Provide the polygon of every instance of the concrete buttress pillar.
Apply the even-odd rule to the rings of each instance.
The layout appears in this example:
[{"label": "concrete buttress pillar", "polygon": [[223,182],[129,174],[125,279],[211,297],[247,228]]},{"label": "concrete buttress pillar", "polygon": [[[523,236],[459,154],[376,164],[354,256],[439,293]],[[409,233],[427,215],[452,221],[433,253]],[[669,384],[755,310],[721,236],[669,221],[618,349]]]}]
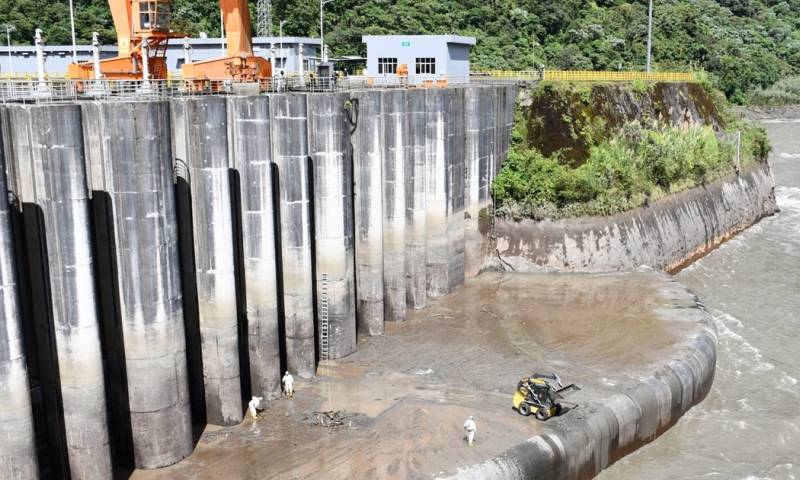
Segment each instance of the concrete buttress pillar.
[{"label": "concrete buttress pillar", "polygon": [[406,90],[389,90],[382,93],[382,135],[384,143],[383,164],[383,186],[384,210],[383,233],[384,281],[384,317],[386,321],[402,321],[406,319],[405,237],[406,233],[406,166],[409,153],[408,142],[409,124],[406,109]]},{"label": "concrete buttress pillar", "polygon": [[315,353],[312,254],[311,223],[307,125],[307,110],[305,94],[277,94],[270,97],[273,159],[279,171],[281,247],[285,318],[287,364],[290,371],[304,378],[311,378],[315,372]]},{"label": "concrete buttress pillar", "polygon": [[449,269],[447,222],[448,200],[448,183],[446,150],[448,133],[447,129],[445,89],[431,89],[426,91],[426,139],[425,148],[426,162],[425,166],[426,200],[426,254],[427,292],[429,297],[440,297],[448,293],[449,283],[448,279]]},{"label": "concrete buttress pillar", "polygon": [[52,322],[52,339],[55,345],[55,364],[43,368],[54,368],[58,371],[66,448],[71,479],[111,478],[112,473],[101,348],[95,287],[88,192],[86,177],[80,105],[56,105],[16,105],[7,107],[8,111],[13,168],[14,190],[23,207],[40,217],[40,234],[44,237],[43,273],[46,292],[35,292],[39,304],[45,304],[47,322]]},{"label": "concrete buttress pillar", "polygon": [[381,133],[381,93],[377,91],[354,92],[352,99],[355,126],[352,135],[355,183],[354,187],[355,205],[357,308],[357,318],[359,333],[372,336],[384,334],[383,241],[383,188],[382,179],[383,139]]},{"label": "concrete buttress pillar", "polygon": [[[11,226],[10,209],[7,198],[0,198],[0,478],[12,480],[24,480],[39,477],[27,368],[22,333],[22,318],[15,258],[15,248]],[[7,190],[6,177],[6,161],[0,143],[0,195],[6,195]]]},{"label": "concrete buttress pillar", "polygon": [[227,138],[227,118],[226,99],[222,97],[175,98],[171,102],[174,156],[177,161],[185,162],[188,167],[192,202],[192,216],[199,316],[207,421],[216,425],[235,425],[242,421],[243,415],[241,387],[233,228]]},{"label": "concrete buttress pillar", "polygon": [[408,117],[408,168],[405,175],[406,211],[405,256],[406,302],[408,307],[416,309],[424,308],[427,304],[426,249],[426,198],[425,193],[426,143],[426,90],[413,89],[406,92],[406,109]]},{"label": "concrete buttress pillar", "polygon": [[355,263],[352,154],[350,149],[349,126],[345,120],[345,105],[349,100],[349,94],[326,93],[307,95],[309,151],[313,162],[315,239],[316,243],[316,292],[318,319],[320,358],[324,358],[323,340],[327,330],[327,357],[332,360],[355,353],[356,347]]},{"label": "concrete buttress pillar", "polygon": [[483,175],[482,164],[485,159],[486,139],[481,128],[485,124],[483,112],[481,107],[485,107],[487,94],[491,89],[476,87],[467,87],[464,92],[465,99],[464,110],[465,136],[465,165],[466,171],[465,194],[465,271],[466,275],[473,276],[479,272],[483,257],[483,239],[478,227],[480,211],[485,206],[481,198],[481,189],[485,187],[485,179]]},{"label": "concrete buttress pillar", "polygon": [[463,285],[465,277],[465,162],[464,88],[459,88],[446,89],[447,102],[446,106],[448,131],[446,152],[448,181],[447,235],[448,239],[448,293],[454,291],[458,286]]},{"label": "concrete buttress pillar", "polygon": [[82,104],[83,121],[90,186],[95,195],[107,194],[110,201],[112,237],[116,279],[101,279],[114,284],[123,338],[135,467],[147,469],[168,466],[188,456],[192,449],[191,416],[189,400],[175,200],[173,185],[173,169],[168,102],[153,102],[95,102]]},{"label": "concrete buttress pillar", "polygon": [[228,101],[229,146],[233,165],[239,173],[241,181],[241,205],[245,288],[250,369],[250,377],[253,395],[274,398],[280,395],[280,342],[279,335],[274,214],[271,168],[272,154],[271,129],[269,98],[265,96],[231,97]]}]

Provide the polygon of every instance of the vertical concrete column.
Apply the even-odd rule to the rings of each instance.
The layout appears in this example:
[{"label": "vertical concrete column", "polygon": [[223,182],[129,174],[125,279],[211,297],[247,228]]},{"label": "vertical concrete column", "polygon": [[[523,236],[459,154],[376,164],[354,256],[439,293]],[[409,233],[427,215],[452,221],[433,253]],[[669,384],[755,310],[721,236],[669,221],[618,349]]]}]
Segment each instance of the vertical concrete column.
[{"label": "vertical concrete column", "polygon": [[409,152],[409,117],[406,112],[406,90],[389,90],[381,93],[382,97],[381,102],[382,136],[384,144],[383,159],[383,250],[384,320],[389,321],[404,321],[406,316],[405,236],[406,232],[406,165]]},{"label": "vertical concrete column", "polygon": [[52,319],[68,458],[71,477],[75,479],[110,478],[112,473],[100,337],[96,299],[88,199],[80,106],[65,105],[32,105],[8,107],[14,183],[15,192],[24,209],[35,209],[42,220],[46,247],[45,276],[50,290],[42,295]]},{"label": "vertical concrete column", "polygon": [[199,98],[179,98],[171,101],[174,155],[176,160],[185,162],[189,172],[192,200],[194,249],[205,394],[208,422],[217,425],[233,425],[241,422],[243,415],[241,388],[233,231],[227,138],[227,118],[226,99],[222,97],[203,97]]},{"label": "vertical concrete column", "polygon": [[316,241],[316,295],[320,337],[318,346],[321,359],[326,349],[328,358],[333,360],[356,352],[355,258],[353,196],[353,165],[349,142],[349,126],[345,120],[345,105],[349,100],[349,94],[325,93],[307,95],[309,149],[314,167],[314,213]]},{"label": "vertical concrete column", "polygon": [[381,93],[376,91],[356,92],[352,97],[354,125],[352,135],[355,183],[354,188],[355,205],[357,308],[357,319],[359,332],[368,335],[382,335],[384,331],[383,244],[383,189],[382,180],[383,138],[381,134]]},{"label": "vertical concrete column", "polygon": [[312,252],[310,198],[308,162],[307,109],[305,96],[297,94],[278,94],[270,97],[273,159],[277,166],[279,173],[282,262],[287,359],[289,371],[308,379],[315,374],[315,357]]},{"label": "vertical concrete column", "polygon": [[136,468],[157,468],[173,464],[189,455],[192,449],[191,418],[189,400],[175,200],[173,185],[169,103],[165,102],[93,102],[83,104],[83,123],[91,190],[106,192],[110,197],[116,270],[116,279],[101,279],[115,285],[123,336],[131,425]]},{"label": "vertical concrete column", "polygon": [[405,256],[406,296],[407,306],[416,309],[424,308],[427,304],[426,269],[426,199],[425,195],[426,141],[426,90],[414,89],[406,92],[406,108],[409,120],[409,160],[406,175],[406,247]]},{"label": "vertical concrete column", "polygon": [[494,88],[483,88],[479,96],[480,128],[479,153],[479,202],[485,206],[491,204],[491,190],[493,177],[490,173],[495,157],[496,104],[497,92]]},{"label": "vertical concrete column", "polygon": [[447,224],[448,250],[448,293],[453,291],[459,286],[464,284],[465,275],[465,144],[464,88],[453,88],[446,90],[447,100],[448,132],[446,152],[448,179],[448,201]]},{"label": "vertical concrete column", "polygon": [[447,223],[448,201],[448,178],[446,153],[448,132],[445,93],[444,89],[431,89],[426,91],[426,138],[425,149],[426,163],[425,167],[426,201],[426,253],[427,293],[429,297],[440,297],[448,293],[449,282],[448,278],[449,270]]},{"label": "vertical concrete column", "polygon": [[482,238],[478,226],[480,211],[483,206],[480,197],[480,192],[482,180],[481,176],[482,144],[481,127],[484,122],[481,107],[485,106],[485,93],[487,89],[478,87],[467,87],[464,91],[465,161],[466,178],[465,189],[465,275],[475,276],[480,269],[482,258]]},{"label": "vertical concrete column", "polygon": [[[22,318],[14,251],[14,245],[9,208],[9,204],[6,198],[0,198],[0,445],[0,478],[15,480],[33,479],[39,477],[26,361],[22,335]],[[7,191],[6,176],[6,164],[2,142],[0,145],[0,195],[5,195]]]},{"label": "vertical concrete column", "polygon": [[272,155],[271,128],[269,98],[265,96],[230,97],[228,105],[229,148],[233,166],[239,173],[241,181],[241,205],[245,288],[250,374],[253,395],[274,398],[280,395],[280,345],[278,315],[278,299],[273,195],[271,171]]},{"label": "vertical concrete column", "polygon": [[510,85],[505,88],[505,99],[504,124],[505,129],[502,140],[502,154],[501,165],[506,160],[510,146],[511,133],[514,126],[516,106],[517,88],[515,85]]}]

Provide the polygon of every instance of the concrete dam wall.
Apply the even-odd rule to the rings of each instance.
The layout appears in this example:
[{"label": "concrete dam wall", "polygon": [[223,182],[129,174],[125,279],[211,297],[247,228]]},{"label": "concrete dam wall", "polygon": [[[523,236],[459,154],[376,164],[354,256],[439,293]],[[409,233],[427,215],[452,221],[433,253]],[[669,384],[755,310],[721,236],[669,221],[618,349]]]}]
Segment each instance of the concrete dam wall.
[{"label": "concrete dam wall", "polygon": [[240,423],[249,396],[277,397],[282,370],[311,378],[320,360],[341,358],[357,351],[357,335],[381,335],[386,321],[403,321],[407,310],[425,307],[427,299],[451,293],[481,262],[482,249],[465,248],[477,238],[477,213],[489,204],[489,188],[507,152],[516,94],[514,87],[469,87],[236,97],[217,96],[156,100],[3,106],[0,110],[2,138],[0,183],[9,189],[11,204],[0,209],[0,327],[0,478],[110,478],[113,470],[166,467],[189,455],[205,424],[228,425]]},{"label": "concrete dam wall", "polygon": [[487,253],[487,268],[506,268],[521,272],[542,271],[603,272],[629,270],[644,265],[670,272],[676,271],[700,257],[734,235],[778,210],[774,195],[774,182],[769,165],[765,162],[744,169],[741,174],[728,176],[706,186],[694,188],[668,197],[649,206],[607,217],[586,217],[553,221],[513,220],[496,219],[492,231],[488,227],[483,230],[494,242]]}]

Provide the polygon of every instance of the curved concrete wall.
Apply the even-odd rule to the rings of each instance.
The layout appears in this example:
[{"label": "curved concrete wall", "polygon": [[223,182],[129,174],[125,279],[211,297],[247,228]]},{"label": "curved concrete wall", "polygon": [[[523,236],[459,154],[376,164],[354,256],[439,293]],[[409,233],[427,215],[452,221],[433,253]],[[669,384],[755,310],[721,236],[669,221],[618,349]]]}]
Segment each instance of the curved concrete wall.
[{"label": "curved concrete wall", "polygon": [[408,159],[406,175],[406,232],[405,236],[406,246],[405,254],[406,298],[407,306],[416,309],[424,308],[427,304],[425,244],[426,234],[426,196],[425,192],[426,146],[426,135],[425,90],[411,90],[406,93],[406,110],[408,118]]},{"label": "curved concrete wall", "polygon": [[[346,356],[356,351],[356,332],[354,222],[352,191],[353,166],[344,114],[349,94],[336,94],[308,95],[309,137],[309,149],[314,167],[314,210],[316,253],[316,274],[317,308],[320,334],[319,339],[320,358],[336,359]],[[327,322],[327,353],[322,344],[325,332],[323,322]]]},{"label": "curved concrete wall", "polygon": [[409,118],[406,108],[406,90],[391,90],[382,93],[381,103],[383,139],[383,255],[384,317],[385,321],[402,321],[406,319],[406,276],[405,272],[406,234],[406,169],[409,150],[408,146]]},{"label": "curved concrete wall", "polygon": [[383,242],[383,186],[382,181],[383,159],[383,142],[381,126],[381,92],[365,91],[353,93],[352,98],[353,110],[356,124],[352,134],[353,153],[354,157],[356,245],[357,317],[359,333],[370,335],[382,335],[384,331]]},{"label": "curved concrete wall", "polygon": [[716,361],[717,332],[710,315],[695,297],[693,303],[685,300],[692,295],[677,282],[670,280],[664,288],[664,297],[687,308],[665,311],[664,315],[671,315],[666,321],[695,322],[698,327],[677,346],[673,356],[651,367],[649,374],[633,379],[608,398],[582,405],[565,416],[555,418],[547,422],[546,431],[486,462],[465,469],[448,478],[468,480],[476,479],[525,479],[540,478],[567,480],[591,478],[620,458],[654,439],[675,423],[685,412],[705,398],[713,383]]},{"label": "curved concrete wall", "polygon": [[276,247],[271,166],[272,160],[269,98],[263,96],[231,97],[228,102],[229,149],[233,167],[238,170],[241,180],[241,206],[246,307],[251,382],[253,395],[270,399],[280,395],[280,355],[278,309],[278,282],[276,268]]},{"label": "curved concrete wall", "polygon": [[7,106],[9,121],[15,192],[23,207],[39,209],[42,217],[46,248],[46,280],[49,286],[49,294],[45,293],[53,327],[70,473],[73,479],[110,478],[112,470],[107,423],[106,404],[91,237],[91,226],[80,105],[55,105]]},{"label": "curved concrete wall", "polygon": [[288,369],[304,378],[311,378],[315,373],[315,357],[313,281],[311,220],[309,180],[310,176],[308,159],[307,108],[305,95],[279,94],[270,97],[272,121],[273,160],[278,167],[280,188],[280,207],[282,262],[287,357]]},{"label": "curved concrete wall", "polygon": [[192,216],[202,357],[207,415],[207,422],[216,425],[231,425],[239,423],[243,417],[240,370],[238,325],[231,195],[229,173],[230,162],[228,156],[226,99],[222,97],[172,99],[171,110],[175,158],[184,161],[189,169],[192,201]]},{"label": "curved concrete wall", "polygon": [[[774,196],[774,181],[768,164],[764,163],[745,169],[740,176],[729,176],[705,187],[696,188],[671,196],[650,206],[608,217],[593,217],[540,222],[525,220],[519,222],[497,219],[494,226],[495,245],[504,265],[518,271],[566,271],[589,272],[627,270],[643,265],[672,272],[679,269],[764,217],[773,214],[777,208]],[[487,253],[486,267],[502,267],[491,246],[491,251]]]},{"label": "curved concrete wall", "polygon": [[116,275],[117,296],[122,328],[135,462],[138,468],[158,468],[172,464],[189,455],[192,444],[179,258],[177,240],[177,221],[173,186],[169,107],[168,102],[94,102],[83,104],[84,134],[87,140],[86,156],[90,171],[90,189],[107,192],[111,199]]},{"label": "curved concrete wall", "polygon": [[[0,200],[0,478],[19,480],[39,477],[27,369],[22,334],[22,324],[21,309],[15,260],[15,252],[8,201]],[[7,192],[6,175],[6,164],[1,143],[0,145],[0,193]]]}]

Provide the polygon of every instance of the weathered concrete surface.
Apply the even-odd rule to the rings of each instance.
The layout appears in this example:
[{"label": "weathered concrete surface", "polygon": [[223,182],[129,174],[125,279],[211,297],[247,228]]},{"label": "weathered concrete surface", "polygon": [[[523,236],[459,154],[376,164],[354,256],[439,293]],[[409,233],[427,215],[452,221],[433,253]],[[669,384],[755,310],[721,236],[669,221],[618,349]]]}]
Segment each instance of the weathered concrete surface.
[{"label": "weathered concrete surface", "polygon": [[427,293],[430,298],[440,297],[448,293],[449,284],[448,227],[447,219],[448,205],[448,180],[447,147],[448,131],[446,91],[438,89],[426,90],[426,137],[425,148],[426,162],[425,166],[426,224],[426,253]]},{"label": "weathered concrete surface", "polygon": [[[490,246],[485,267],[492,268],[508,268],[518,271],[568,271],[591,272],[627,270],[643,265],[670,272],[674,272],[715,248],[721,243],[763,218],[776,212],[777,208],[774,195],[774,181],[768,164],[763,163],[744,170],[740,176],[732,175],[706,186],[679,193],[653,204],[648,208],[642,208],[609,217],[597,217],[535,222],[526,220],[519,222],[496,219],[494,229],[496,244]],[[494,248],[498,251],[502,261],[497,258]]]},{"label": "weathered concrete surface", "polygon": [[406,231],[405,236],[406,248],[405,253],[406,299],[407,307],[415,309],[423,308],[427,305],[426,250],[426,197],[425,192],[426,146],[426,133],[425,90],[409,90],[406,95],[406,108],[409,125],[409,147],[406,177]]},{"label": "weathered concrete surface", "polygon": [[232,202],[229,173],[230,163],[228,147],[227,104],[224,97],[174,98],[171,103],[173,147],[174,158],[186,163],[190,175],[192,202],[192,217],[203,369],[208,423],[219,425],[234,425],[243,419],[240,370],[237,301],[232,214]]},{"label": "weathered concrete surface", "polygon": [[110,199],[116,278],[102,278],[116,286],[114,294],[118,306],[123,337],[130,415],[135,461],[137,468],[157,468],[172,464],[187,456],[192,450],[191,415],[189,401],[175,201],[172,173],[173,166],[169,123],[170,111],[168,102],[90,102],[82,105],[90,190],[107,193]]},{"label": "weathered concrete surface", "polygon": [[409,152],[409,117],[407,113],[406,90],[391,90],[381,93],[381,123],[383,147],[383,253],[384,317],[385,321],[404,321],[406,317],[406,283],[405,262],[406,244],[406,183],[408,176],[406,172],[407,160]]},{"label": "weathered concrete surface", "polygon": [[270,399],[280,395],[280,355],[278,309],[278,282],[276,270],[275,206],[273,202],[272,155],[269,98],[264,96],[231,97],[228,101],[229,152],[233,167],[239,172],[241,193],[242,241],[250,374],[250,379],[253,395]]},{"label": "weathered concrete surface", "polygon": [[353,118],[356,124],[353,128],[351,141],[353,145],[356,249],[357,313],[358,330],[359,334],[372,336],[384,334],[383,243],[383,185],[382,181],[383,159],[383,139],[381,133],[381,92],[365,91],[352,94]]},{"label": "weathered concrete surface", "polygon": [[[22,312],[15,260],[15,248],[12,229],[9,202],[0,201],[0,477],[13,480],[21,480],[39,477],[27,368],[22,331]],[[7,192],[6,173],[6,163],[1,140],[0,142],[0,192]]]},{"label": "weathered concrete surface", "polygon": [[112,472],[99,327],[91,236],[91,226],[80,105],[7,105],[7,137],[12,154],[7,160],[11,173],[9,181],[17,198],[32,215],[40,215],[46,250],[44,271],[40,272],[49,288],[47,292],[37,292],[39,301],[47,303],[48,318],[51,322],[57,360],[66,444],[70,473],[73,479],[110,478]]},{"label": "weathered concrete surface", "polygon": [[304,95],[278,94],[270,97],[273,159],[278,168],[280,199],[282,281],[284,296],[287,362],[290,371],[304,378],[314,376],[315,368],[314,312],[313,297],[313,267],[310,202],[311,202],[308,141],[307,128],[308,124],[306,99]]},{"label": "weathered concrete surface", "polygon": [[[392,479],[423,478],[457,473],[459,467],[480,464],[465,474],[478,478],[515,478],[514,473],[549,472],[534,469],[538,464],[551,468],[552,478],[576,478],[596,471],[662,432],[709,390],[714,371],[715,335],[709,316],[690,292],[663,274],[647,271],[604,275],[537,275],[484,273],[450,295],[432,302],[425,311],[410,310],[408,322],[387,324],[389,336],[364,339],[356,354],[320,369],[317,380],[298,383],[295,399],[271,403],[263,418],[231,428],[208,430],[194,454],[183,463],[155,472],[136,472],[134,479],[268,478],[318,478],[323,479],[384,478]],[[583,390],[570,397],[569,412],[545,422],[520,416],[510,408],[512,394],[519,378],[536,370],[557,370],[566,381],[579,383]],[[348,418],[337,430],[319,426],[315,411],[342,410]],[[475,415],[478,427],[477,444],[470,448],[462,441],[462,424],[468,415]],[[538,450],[542,444],[558,449],[554,455],[543,458]],[[487,462],[494,458],[518,459]],[[527,456],[514,457],[516,450]]]},{"label": "weathered concrete surface", "polygon": [[320,336],[317,347],[323,360],[323,322],[327,322],[327,359],[335,359],[349,355],[356,350],[356,309],[354,224],[353,191],[353,162],[349,144],[349,136],[345,119],[345,105],[349,98],[348,93],[307,95],[309,150],[313,162],[316,271],[317,307]]}]

